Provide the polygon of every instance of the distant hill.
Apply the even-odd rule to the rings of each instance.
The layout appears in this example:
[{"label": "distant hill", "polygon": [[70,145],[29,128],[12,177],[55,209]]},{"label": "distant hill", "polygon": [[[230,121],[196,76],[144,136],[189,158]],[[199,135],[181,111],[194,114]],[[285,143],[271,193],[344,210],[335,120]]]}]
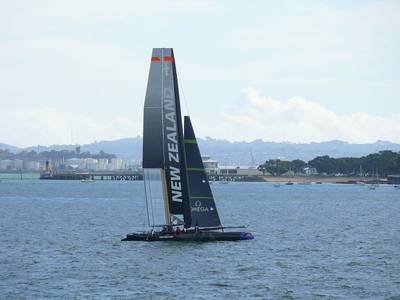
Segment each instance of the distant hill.
[{"label": "distant hill", "polygon": [[0,143],[0,150],[9,150],[11,152],[17,152],[21,150],[23,148],[20,148],[6,144],[2,143]]},{"label": "distant hill", "polygon": [[[202,154],[207,155],[225,165],[258,165],[268,159],[278,158],[285,160],[301,159],[307,161],[312,159],[317,156],[326,155],[333,157],[358,157],[383,150],[400,151],[400,144],[383,141],[378,141],[374,143],[360,144],[354,144],[336,140],[317,143],[308,143],[268,142],[260,140],[256,140],[251,142],[232,142],[225,140],[207,138],[205,139],[198,139]],[[129,158],[137,161],[141,161],[142,141],[141,137],[127,138],[110,141],[102,141],[89,144],[81,145],[81,151],[88,151],[92,153],[97,153],[102,150],[108,153],[114,154],[122,158]],[[23,150],[45,151],[52,150],[71,150],[75,149],[76,145],[65,145],[39,146],[29,147],[24,149],[5,144],[0,144],[0,149],[7,149],[12,152],[17,152]]]}]

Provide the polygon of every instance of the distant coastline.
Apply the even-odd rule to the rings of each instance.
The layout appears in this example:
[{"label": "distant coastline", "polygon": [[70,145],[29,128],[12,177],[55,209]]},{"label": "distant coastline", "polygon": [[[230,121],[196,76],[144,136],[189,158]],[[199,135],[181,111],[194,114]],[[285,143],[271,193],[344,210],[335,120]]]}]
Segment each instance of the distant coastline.
[{"label": "distant coastline", "polygon": [[[338,140],[313,143],[300,143],[278,142],[264,141],[260,139],[249,142],[234,142],[226,140],[207,138],[197,138],[202,155],[207,155],[218,161],[223,165],[250,166],[257,166],[269,159],[293,160],[298,159],[308,161],[318,156],[327,155],[334,158],[341,157],[359,157],[385,150],[400,151],[400,144],[394,143],[387,141],[379,141],[372,143],[354,144]],[[142,137],[133,137],[107,141],[102,141],[80,145],[82,152],[99,153],[101,150],[105,152],[114,154],[119,158],[131,159],[137,162],[142,160]],[[16,147],[11,145],[1,144],[0,140],[0,149],[7,149],[14,153],[24,150],[28,152],[32,150],[38,152],[57,150],[59,151],[64,150],[74,151],[78,145],[62,145],[42,146],[38,145],[25,148]]]},{"label": "distant coastline", "polygon": [[292,182],[295,183],[318,183],[316,182],[325,183],[330,183],[335,184],[340,183],[349,184],[354,183],[352,184],[359,183],[368,183],[378,181],[381,183],[386,183],[387,179],[383,178],[376,179],[375,177],[351,176],[262,176],[265,182],[280,183]]}]

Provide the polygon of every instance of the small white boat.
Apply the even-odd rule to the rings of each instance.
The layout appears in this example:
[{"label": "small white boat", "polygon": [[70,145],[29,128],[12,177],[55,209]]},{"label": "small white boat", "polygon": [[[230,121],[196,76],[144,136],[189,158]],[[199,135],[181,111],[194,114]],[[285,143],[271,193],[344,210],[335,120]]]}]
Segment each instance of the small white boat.
[{"label": "small white boat", "polygon": [[394,188],[400,190],[400,185],[394,185]]},{"label": "small white boat", "polygon": [[380,186],[377,184],[371,184],[371,186],[370,184],[368,188],[371,190],[374,190]]}]

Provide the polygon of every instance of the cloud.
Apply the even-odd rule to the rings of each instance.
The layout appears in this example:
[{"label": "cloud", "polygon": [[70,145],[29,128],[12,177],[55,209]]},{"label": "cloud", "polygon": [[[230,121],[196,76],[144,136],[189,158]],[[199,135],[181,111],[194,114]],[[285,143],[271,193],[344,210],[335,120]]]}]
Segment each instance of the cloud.
[{"label": "cloud", "polygon": [[62,111],[49,107],[38,108],[40,109],[26,110],[22,110],[15,112],[5,110],[0,119],[0,135],[3,142],[18,146],[46,145],[55,144],[81,144],[95,141],[96,140],[110,140],[128,137],[135,136],[141,133],[142,121],[128,118],[128,117],[121,115],[108,118],[96,118],[80,113],[69,111]]},{"label": "cloud", "polygon": [[[21,0],[19,1],[2,3],[2,9],[0,12],[0,36],[10,37],[15,38],[15,36],[25,37],[34,36],[52,35],[56,31],[64,35],[67,35],[72,32],[83,32],[87,31],[91,33],[99,29],[103,33],[107,32],[106,28],[118,26],[118,28],[135,26],[142,31],[145,27],[145,32],[152,30],[160,30],[159,22],[167,27],[170,23],[187,21],[193,18],[193,14],[189,13],[194,11],[200,15],[207,14],[210,8],[213,4],[208,1],[197,1],[193,0],[187,1],[182,0],[168,1],[157,0],[149,1],[139,1],[121,0],[117,2],[111,2],[106,0],[70,1],[63,1],[39,0],[34,3],[31,1]],[[146,26],[142,25],[147,22]],[[180,18],[176,17],[178,14]]]},{"label": "cloud", "polygon": [[[183,109],[187,98],[194,116],[193,121],[200,135],[238,140],[262,138],[268,140],[314,141],[338,138],[350,141],[373,141],[377,139],[399,140],[399,123],[398,102],[400,86],[399,69],[399,53],[400,3],[395,1],[371,1],[356,3],[318,2],[259,2],[249,5],[245,2],[211,1],[137,1],[121,0],[117,4],[101,0],[76,1],[20,0],[4,2],[0,15],[0,99],[1,115],[0,141],[18,144],[43,144],[69,142],[72,129],[74,142],[90,142],[97,139],[131,136],[141,132],[141,115],[148,71],[148,60],[153,46],[173,46],[176,51]],[[231,102],[244,87],[256,87],[259,92],[249,89],[237,104]],[[273,95],[282,101],[261,94]],[[291,94],[306,96],[292,98]]]},{"label": "cloud", "polygon": [[[315,102],[299,97],[294,97],[284,101],[261,95],[256,89],[247,89],[235,105],[222,112],[212,116],[196,115],[191,117],[196,131],[200,137],[210,136],[214,138],[226,139],[236,141],[262,139],[268,141],[311,142],[317,142],[337,139],[355,143],[374,142],[378,140],[385,140],[400,143],[400,113],[395,113],[387,118],[362,112],[347,114],[338,114]],[[142,134],[142,118],[134,118],[127,112],[123,112],[116,116],[114,115],[108,117],[94,116],[80,112],[60,110],[52,107],[43,107],[38,109],[29,109],[16,111],[9,111],[5,110],[0,119],[0,130],[1,142],[22,146],[79,143],[88,143],[98,140],[109,140],[130,137]]]},{"label": "cloud", "polygon": [[133,50],[130,51],[116,44],[79,39],[61,38],[43,38],[41,39],[24,39],[0,42],[0,57],[1,61],[0,68],[0,84],[3,100],[12,97],[18,98],[22,101],[26,101],[22,96],[28,89],[30,97],[44,98],[53,97],[57,95],[65,97],[65,95],[72,96],[69,100],[82,98],[82,94],[91,95],[100,92],[111,95],[120,94],[121,87],[128,87],[132,78],[144,84],[145,78],[139,78],[133,70],[140,68],[147,69],[147,60],[137,60]]},{"label": "cloud", "polygon": [[383,117],[362,112],[347,114],[338,114],[315,102],[299,97],[293,97],[286,101],[277,100],[270,97],[262,96],[256,89],[247,89],[240,103],[236,103],[239,108],[231,108],[229,113],[225,112],[214,122],[200,118],[199,123],[201,127],[199,132],[203,136],[210,136],[232,140],[246,140],[263,139],[269,141],[312,142],[317,142],[337,139],[355,143],[374,142],[378,140],[385,140],[400,143],[400,113],[395,113],[388,117]]}]

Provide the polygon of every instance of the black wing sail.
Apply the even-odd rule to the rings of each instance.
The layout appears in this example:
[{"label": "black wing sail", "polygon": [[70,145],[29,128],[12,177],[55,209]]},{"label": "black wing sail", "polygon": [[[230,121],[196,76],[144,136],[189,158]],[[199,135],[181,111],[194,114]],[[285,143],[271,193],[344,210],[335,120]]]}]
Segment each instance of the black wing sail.
[{"label": "black wing sail", "polygon": [[162,56],[162,49],[153,49],[149,75],[145,99],[143,122],[143,153],[142,151],[143,159],[142,164],[143,168],[157,168],[164,169],[163,146],[162,110],[162,65],[159,58]]},{"label": "black wing sail", "polygon": [[190,215],[189,204],[187,200],[188,196],[188,191],[186,173],[186,167],[183,140],[183,133],[177,76],[173,51],[171,48],[154,48],[152,54],[150,71],[145,101],[144,114],[143,145],[143,168],[158,168],[165,172],[165,197],[167,198],[169,213],[173,215],[184,215],[185,225],[190,223]]},{"label": "black wing sail", "polygon": [[202,227],[219,227],[221,224],[210,186],[207,178],[199,149],[192,125],[189,116],[184,116],[184,140],[187,169],[189,190],[189,199],[191,214],[191,227],[197,226]]}]

